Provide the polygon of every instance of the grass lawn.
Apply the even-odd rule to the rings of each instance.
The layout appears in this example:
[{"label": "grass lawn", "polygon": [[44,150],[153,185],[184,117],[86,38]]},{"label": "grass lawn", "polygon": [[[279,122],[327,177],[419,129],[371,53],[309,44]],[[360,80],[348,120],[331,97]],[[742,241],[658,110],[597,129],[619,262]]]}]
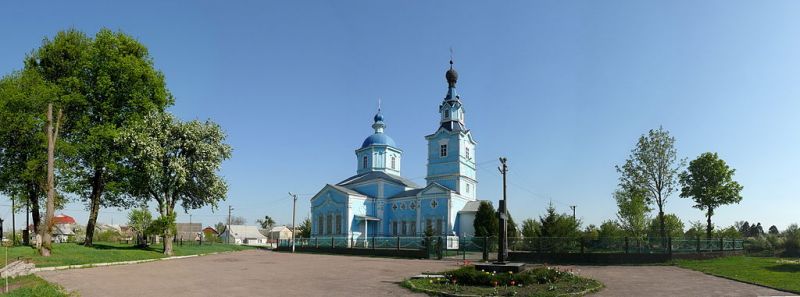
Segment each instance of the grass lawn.
[{"label": "grass lawn", "polygon": [[[35,275],[30,275],[26,276],[22,276],[15,278],[8,279],[9,288],[10,292],[8,294],[4,294],[1,296],[26,297],[53,297],[72,296],[64,292],[62,288],[57,285],[49,283],[43,279]],[[4,292],[5,284],[4,280],[0,280],[0,285],[3,289],[0,292]]]},{"label": "grass lawn", "polygon": [[[28,259],[38,267],[43,267],[84,264],[164,258],[161,245],[152,245],[146,249],[138,248],[130,244],[104,243],[95,243],[94,247],[90,248],[74,243],[53,244],[52,257],[41,257],[34,248],[24,246],[12,247],[8,249],[8,261],[19,259]],[[222,244],[205,244],[201,245],[191,244],[174,245],[174,255],[180,256],[239,250],[252,249],[252,247]],[[5,253],[1,248],[0,253]]]},{"label": "grass lawn", "polygon": [[760,257],[734,256],[732,257],[725,257],[708,260],[679,260],[674,263],[680,267],[691,269],[710,274],[762,285],[782,290],[800,294],[800,259],[784,259],[772,257]]}]

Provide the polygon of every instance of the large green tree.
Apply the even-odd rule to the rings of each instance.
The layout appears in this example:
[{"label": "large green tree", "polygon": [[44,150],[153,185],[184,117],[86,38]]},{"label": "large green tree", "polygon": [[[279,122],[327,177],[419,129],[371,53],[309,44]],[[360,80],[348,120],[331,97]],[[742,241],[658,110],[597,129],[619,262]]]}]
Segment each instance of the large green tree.
[{"label": "large green tree", "polygon": [[622,189],[633,188],[646,190],[646,198],[648,203],[656,205],[658,210],[658,221],[660,236],[663,241],[667,236],[664,214],[664,210],[668,197],[676,191],[678,171],[685,161],[677,159],[677,151],[674,146],[675,138],[671,136],[667,130],[660,127],[656,130],[650,130],[647,135],[642,135],[624,164],[616,166],[616,170],[620,173],[619,184]]},{"label": "large green tree", "polygon": [[544,216],[540,216],[539,221],[541,228],[540,237],[566,238],[577,238],[580,234],[581,221],[568,214],[558,213],[553,205],[550,203]]},{"label": "large green tree", "polygon": [[692,207],[706,211],[707,224],[706,229],[706,237],[711,238],[713,229],[712,220],[715,210],[721,206],[740,202],[742,198],[740,194],[742,186],[732,178],[736,170],[729,167],[724,160],[720,159],[716,153],[707,152],[702,154],[696,159],[691,161],[686,171],[680,174],[681,192],[680,196],[684,198],[692,198],[696,204]]},{"label": "large green tree", "polygon": [[488,201],[481,201],[473,222],[473,226],[475,231],[475,237],[490,236],[496,236],[499,229],[499,220],[497,216],[496,212],[492,204]]},{"label": "large green tree", "polygon": [[216,123],[194,121],[182,122],[167,112],[157,112],[137,121],[121,132],[118,141],[118,145],[125,148],[129,155],[125,164],[130,172],[126,185],[130,195],[145,200],[153,200],[157,202],[159,214],[164,226],[161,230],[164,238],[164,254],[169,256],[173,253],[171,240],[174,230],[175,206],[180,205],[185,210],[195,209],[208,205],[216,208],[218,202],[225,199],[227,191],[227,184],[219,174],[221,163],[231,157],[231,147],[224,142],[226,137],[221,128]]},{"label": "large green tree", "polygon": [[129,202],[121,185],[128,174],[121,165],[126,156],[115,141],[121,130],[131,122],[140,119],[149,113],[162,111],[174,101],[167,89],[163,74],[156,69],[146,47],[132,37],[123,33],[102,29],[92,38],[77,30],[60,31],[53,39],[45,39],[40,47],[27,57],[24,68],[38,72],[47,82],[57,85],[61,98],[68,98],[71,104],[65,106],[64,141],[68,143],[66,149],[69,153],[64,160],[68,165],[64,171],[67,178],[67,189],[87,202],[90,210],[85,245],[91,246],[98,213],[101,206],[126,206]]},{"label": "large green tree", "polygon": [[633,187],[617,190],[614,195],[618,207],[617,218],[619,223],[619,227],[624,231],[626,236],[638,238],[642,238],[645,234],[647,230],[647,226],[649,219],[647,214],[651,211],[646,199],[646,191]]},{"label": "large green tree", "polygon": [[42,206],[40,202],[45,193],[45,181],[47,153],[47,147],[45,131],[45,113],[47,103],[55,100],[59,94],[56,87],[44,80],[42,76],[33,71],[16,71],[0,79],[0,192],[13,199],[20,204],[27,204],[30,208],[33,221],[34,232],[38,232],[41,220],[40,208]]}]

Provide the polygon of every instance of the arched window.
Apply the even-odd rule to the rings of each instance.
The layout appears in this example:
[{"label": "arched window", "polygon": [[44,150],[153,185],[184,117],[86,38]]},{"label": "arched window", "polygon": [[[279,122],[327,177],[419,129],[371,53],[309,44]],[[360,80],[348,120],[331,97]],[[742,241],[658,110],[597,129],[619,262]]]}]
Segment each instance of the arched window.
[{"label": "arched window", "polygon": [[365,156],[363,158],[363,163],[362,167],[366,169],[368,166],[368,158],[369,157]]},{"label": "arched window", "polygon": [[441,146],[440,144],[440,157],[446,157],[447,155],[447,146],[446,144],[442,144]]},{"label": "arched window", "polygon": [[396,168],[395,166],[396,160],[395,156],[392,156],[391,159],[391,169],[395,169]]},{"label": "arched window", "polygon": [[444,116],[446,117],[444,118],[449,118],[450,116],[450,110],[445,110]]}]

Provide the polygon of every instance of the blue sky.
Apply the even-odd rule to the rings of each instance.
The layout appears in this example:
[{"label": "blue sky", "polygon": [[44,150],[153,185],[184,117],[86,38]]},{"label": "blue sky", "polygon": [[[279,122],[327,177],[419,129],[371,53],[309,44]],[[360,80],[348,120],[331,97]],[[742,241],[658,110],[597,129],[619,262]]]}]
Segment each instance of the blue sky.
[{"label": "blue sky", "polygon": [[[720,208],[713,220],[724,227],[738,220],[758,221],[781,228],[798,221],[800,122],[800,4],[785,1],[524,1],[478,2],[451,1],[269,2],[171,1],[116,3],[27,1],[0,4],[0,74],[22,68],[23,57],[59,30],[76,28],[92,35],[104,27],[129,33],[147,46],[177,100],[171,111],[184,119],[212,119],[223,126],[234,149],[233,158],[224,164],[222,173],[231,185],[228,198],[216,212],[208,208],[191,211],[193,221],[209,225],[224,220],[228,204],[251,223],[267,214],[286,224],[291,218],[289,191],[299,193],[298,218],[308,215],[309,198],[325,184],[338,182],[356,172],[355,150],[371,132],[371,120],[380,97],[389,133],[404,151],[403,175],[423,185],[426,157],[424,137],[438,127],[437,106],[447,91],[444,75],[452,46],[460,77],[458,87],[467,111],[467,123],[477,141],[479,197],[495,201],[502,194],[495,160],[500,156],[509,157],[509,207],[517,221],[542,214],[550,200],[563,213],[573,204],[586,225],[615,217],[616,207],[612,195],[618,180],[614,165],[623,163],[638,136],[662,125],[676,137],[679,156],[691,159],[706,151],[716,152],[737,170],[735,178],[744,186],[742,204]],[[685,223],[703,219],[703,213],[676,194],[668,198],[666,212],[678,214]],[[102,209],[100,222],[125,223],[126,211]],[[62,211],[85,223],[87,213],[83,204],[75,202]],[[9,217],[9,207],[0,205],[0,216]],[[188,215],[180,212],[179,221],[189,221]]]}]

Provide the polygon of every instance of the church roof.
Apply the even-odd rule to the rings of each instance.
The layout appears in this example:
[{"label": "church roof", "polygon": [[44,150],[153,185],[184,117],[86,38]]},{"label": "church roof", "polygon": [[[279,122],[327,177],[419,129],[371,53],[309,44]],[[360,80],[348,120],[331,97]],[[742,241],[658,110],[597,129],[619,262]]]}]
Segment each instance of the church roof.
[{"label": "church roof", "polygon": [[362,144],[361,148],[364,148],[373,145],[385,145],[395,147],[396,145],[393,139],[384,133],[375,133],[366,138]]},{"label": "church roof", "polygon": [[375,179],[382,179],[402,185],[406,187],[419,188],[419,186],[410,180],[407,179],[400,176],[393,175],[380,171],[372,171],[360,174],[348,178],[337,184],[337,186],[344,186],[363,182]]},{"label": "church roof", "polygon": [[460,212],[477,212],[479,208],[481,201],[479,200],[475,200],[477,201],[471,201],[467,202]]},{"label": "church roof", "polygon": [[364,195],[358,192],[339,185],[329,185],[332,187],[347,194],[352,195],[360,196],[364,196]]},{"label": "church roof", "polygon": [[408,197],[415,196],[425,188],[420,188],[418,189],[413,189],[401,192],[391,197],[388,198],[391,198]]}]

